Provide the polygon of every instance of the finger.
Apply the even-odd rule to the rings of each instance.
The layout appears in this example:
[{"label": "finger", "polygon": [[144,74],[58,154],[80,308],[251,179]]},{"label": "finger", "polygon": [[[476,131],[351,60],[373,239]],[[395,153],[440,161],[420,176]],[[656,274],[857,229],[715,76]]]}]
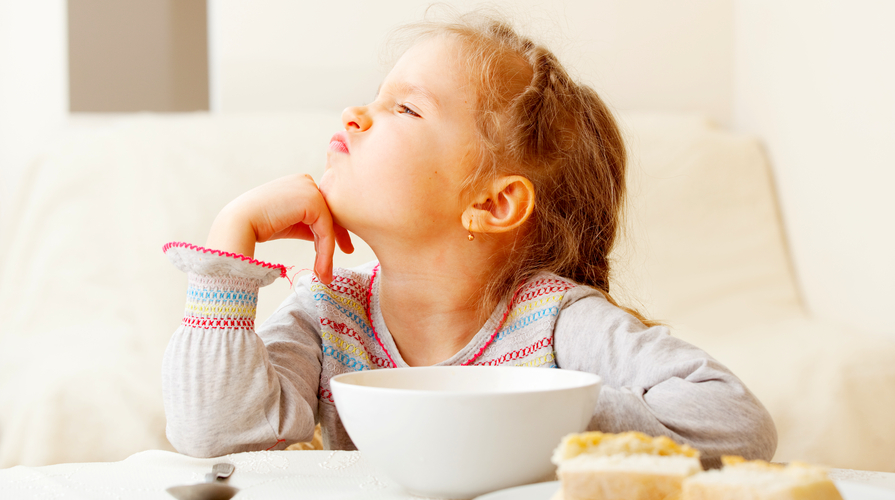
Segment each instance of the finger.
[{"label": "finger", "polygon": [[334,256],[336,240],[331,217],[328,213],[322,213],[310,227],[314,235],[316,255],[315,264],[315,272],[319,280],[325,284],[329,284],[332,280],[333,256]]},{"label": "finger", "polygon": [[298,223],[276,233],[269,238],[270,240],[279,239],[298,239],[308,241],[314,241],[314,235],[309,226],[303,223]]},{"label": "finger", "polygon": [[333,227],[335,234],[336,241],[339,247],[344,253],[349,254],[353,253],[355,249],[351,240],[350,233],[344,228],[334,222]]}]

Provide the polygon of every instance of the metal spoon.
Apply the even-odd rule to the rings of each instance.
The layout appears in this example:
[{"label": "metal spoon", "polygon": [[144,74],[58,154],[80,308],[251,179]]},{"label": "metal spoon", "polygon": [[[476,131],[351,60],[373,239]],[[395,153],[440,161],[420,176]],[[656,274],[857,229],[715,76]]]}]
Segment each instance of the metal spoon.
[{"label": "metal spoon", "polygon": [[224,483],[226,479],[232,474],[235,468],[232,464],[226,463],[218,463],[213,466],[211,473],[205,475],[206,482],[202,483],[169,487],[166,491],[179,500],[228,500],[234,496],[239,490]]}]

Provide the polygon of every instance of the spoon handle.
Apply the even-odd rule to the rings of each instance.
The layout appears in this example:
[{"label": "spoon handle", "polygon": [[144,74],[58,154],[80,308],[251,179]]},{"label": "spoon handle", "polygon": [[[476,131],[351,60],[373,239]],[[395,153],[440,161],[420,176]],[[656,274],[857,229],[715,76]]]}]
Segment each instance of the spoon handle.
[{"label": "spoon handle", "polygon": [[206,482],[220,481],[224,481],[235,471],[235,466],[229,463],[217,463],[212,467],[212,472],[206,475]]}]

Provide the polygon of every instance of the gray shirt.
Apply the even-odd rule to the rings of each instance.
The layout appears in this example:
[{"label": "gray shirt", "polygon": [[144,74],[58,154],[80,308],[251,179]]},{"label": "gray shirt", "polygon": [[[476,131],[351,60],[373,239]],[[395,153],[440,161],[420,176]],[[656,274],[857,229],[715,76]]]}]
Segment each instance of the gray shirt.
[{"label": "gray shirt", "polygon": [[[350,270],[337,269],[328,287],[310,276],[297,281],[294,291],[256,332],[253,323],[258,288],[278,277],[279,269],[252,260],[221,255],[196,247],[175,246],[166,250],[175,265],[188,273],[190,283],[185,318],[171,339],[163,360],[163,389],[169,441],[182,453],[197,456],[216,456],[241,451],[282,448],[294,442],[309,440],[318,421],[321,425],[327,449],[355,449],[339,419],[329,391],[329,378],[348,371],[406,366],[381,316],[376,262]],[[603,386],[589,429],[610,432],[636,430],[652,435],[665,435],[699,449],[706,467],[718,466],[724,454],[771,460],[776,447],[776,430],[768,412],[735,375],[703,351],[670,335],[667,326],[646,327],[636,318],[608,302],[599,291],[547,273],[529,282],[513,302],[503,301],[466,347],[438,365],[478,364],[539,366],[586,371],[602,376]]]}]

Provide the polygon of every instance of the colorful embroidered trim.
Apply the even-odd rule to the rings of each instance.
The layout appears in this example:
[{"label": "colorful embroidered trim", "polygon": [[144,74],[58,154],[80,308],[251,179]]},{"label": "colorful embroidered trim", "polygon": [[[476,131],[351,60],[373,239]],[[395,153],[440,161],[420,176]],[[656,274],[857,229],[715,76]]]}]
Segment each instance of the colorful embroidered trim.
[{"label": "colorful embroidered trim", "polygon": [[520,349],[506,353],[500,357],[477,364],[477,365],[494,366],[500,365],[512,361],[523,359],[540,350],[552,346],[553,340],[552,336],[547,336],[536,342],[535,343]]},{"label": "colorful embroidered trim", "polygon": [[[310,290],[313,292],[321,292],[329,298],[331,303],[338,302],[345,308],[354,310],[359,317],[366,314],[366,310],[364,306],[361,305],[362,299],[355,299],[353,295],[343,290],[337,290],[348,296],[338,295],[336,291],[318,281],[314,278]],[[315,293],[315,298],[317,298],[318,293]]]},{"label": "colorful embroidered trim", "polygon": [[517,298],[523,287],[517,289],[512,298],[508,303],[507,308],[495,330],[483,346],[479,350],[479,351],[468,360],[461,364],[463,366],[467,366],[474,362],[487,348],[495,339],[502,328]]},{"label": "colorful embroidered trim", "polygon": [[[497,326],[485,343],[473,356],[460,365],[467,366],[474,363],[497,338],[504,326],[518,299],[520,308],[524,311],[530,308],[521,304],[551,293],[564,292],[573,286],[572,284],[561,280],[548,279],[533,282],[519,287],[515,292]],[[373,325],[371,313],[372,296],[375,279],[380,267],[377,263],[373,270],[367,295],[366,306],[367,319],[375,337],[380,346],[387,355],[392,367],[397,367],[381,340]],[[547,345],[541,345],[545,340],[540,341],[534,345],[504,355],[497,359],[483,364],[502,364],[509,360],[516,360],[529,355],[539,349],[549,346],[553,338],[547,338]],[[552,308],[545,312],[537,313],[526,318],[525,324],[546,314],[558,314],[558,307],[553,313]],[[522,311],[516,311],[515,316],[519,315]],[[520,328],[515,324],[513,329]]]},{"label": "colorful embroidered trim", "polygon": [[241,254],[209,249],[195,245],[183,242],[168,242],[163,247],[163,253],[165,253],[171,248],[185,248],[196,251],[234,258],[267,268],[280,270],[280,277],[287,277],[287,267],[280,264],[273,264],[251,258]]},{"label": "colorful embroidered trim", "polygon": [[379,336],[375,329],[375,327],[372,320],[371,311],[373,288],[380,265],[378,263],[373,269],[369,288],[367,292],[366,309],[366,316],[375,338],[377,342],[385,353],[390,363],[390,368],[396,368],[397,366],[390,355],[390,354],[381,341]]},{"label": "colorful embroidered trim", "polygon": [[[349,310],[341,304],[339,300],[324,292],[322,292],[313,294],[314,301],[324,301],[332,305],[337,311],[345,316],[345,318],[352,320],[359,326],[364,329],[367,334],[372,338],[374,337],[373,331],[366,321],[365,318]],[[361,313],[366,314],[365,308]]]},{"label": "colorful embroidered trim", "polygon": [[327,400],[332,403],[334,403],[334,402],[331,391],[327,389],[320,385],[318,393],[319,398]]},{"label": "colorful embroidered trim", "polygon": [[361,371],[370,369],[369,365],[360,360],[354,358],[348,354],[338,350],[334,345],[324,345],[322,348],[323,355],[328,356],[336,360],[346,367],[356,371]]},{"label": "colorful embroidered trim", "polygon": [[[373,364],[380,368],[390,368],[389,360],[371,354],[359,337],[353,337],[360,341],[359,345],[352,344],[339,337],[329,330],[322,329],[321,334],[321,338],[329,343],[323,349],[323,354],[331,357],[337,360],[344,365],[357,371],[364,369],[370,369]],[[348,360],[352,354],[358,356],[367,363],[363,368],[359,369],[357,362]],[[321,318],[322,326],[326,320]],[[346,330],[356,334],[351,330],[346,328]],[[340,353],[335,350],[342,351]]]},{"label": "colorful embroidered trim", "polygon": [[257,303],[258,280],[230,277],[213,277],[190,274],[184,317],[181,325],[204,329],[253,329]]},{"label": "colorful embroidered trim", "polygon": [[[496,329],[488,340],[475,355],[462,365],[465,366],[472,363],[481,356],[484,352],[495,340],[499,340],[509,333],[525,326],[542,317],[556,315],[559,311],[559,307],[553,307],[533,313],[514,322],[503,331],[508,317],[517,317],[527,311],[532,309],[532,304],[525,305],[525,302],[534,300],[549,294],[563,293],[574,285],[563,280],[549,279],[542,279],[521,286],[517,289]],[[505,354],[497,359],[475,364],[492,365],[499,365],[511,360],[521,359],[549,346],[552,342],[552,337],[548,337],[535,344],[522,349]],[[553,297],[537,300],[534,304],[545,304],[552,301]],[[557,300],[562,300],[561,294]]]},{"label": "colorful embroidered trim", "polygon": [[[552,317],[559,314],[559,306],[554,306],[549,308],[539,310],[521,318],[506,326],[499,334],[496,340],[500,340],[510,333],[521,329],[546,317]],[[559,300],[561,300],[561,295]]]},{"label": "colorful embroidered trim", "polygon": [[254,329],[254,319],[222,318],[204,318],[192,316],[185,316],[180,324],[193,328],[208,329]]}]

